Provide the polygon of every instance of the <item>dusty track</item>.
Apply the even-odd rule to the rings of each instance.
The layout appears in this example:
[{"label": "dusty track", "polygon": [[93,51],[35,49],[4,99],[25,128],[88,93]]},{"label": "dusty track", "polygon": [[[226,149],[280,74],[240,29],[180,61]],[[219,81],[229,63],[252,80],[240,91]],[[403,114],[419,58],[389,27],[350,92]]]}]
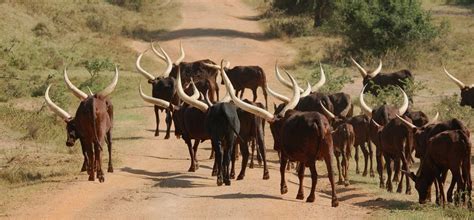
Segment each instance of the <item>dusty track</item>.
[{"label": "dusty track", "polygon": [[[316,201],[312,203],[295,200],[297,189],[297,177],[292,174],[288,174],[289,193],[283,196],[279,192],[279,174],[276,154],[270,150],[270,180],[262,180],[262,168],[248,169],[245,180],[232,182],[230,187],[217,187],[215,178],[210,176],[212,161],[207,159],[210,153],[210,141],[201,144],[198,156],[201,161],[199,170],[195,173],[185,172],[189,166],[188,153],[184,142],[173,137],[169,140],[163,140],[163,136],[155,138],[150,130],[154,128],[153,112],[151,108],[115,110],[145,115],[148,120],[132,123],[116,122],[115,129],[119,135],[115,135],[115,154],[122,158],[123,167],[115,167],[115,173],[106,175],[106,182],[102,184],[86,181],[87,177],[81,175],[77,181],[66,183],[59,189],[53,189],[40,196],[32,207],[21,208],[10,216],[14,218],[51,218],[55,219],[84,218],[172,218],[176,219],[189,218],[308,218],[312,217],[327,218],[365,218],[372,210],[357,204],[372,198],[352,186],[346,188],[338,186],[339,208],[331,208],[329,185],[326,175],[326,169],[317,170],[320,176],[317,187]],[[183,23],[174,30],[161,37],[160,41],[164,47],[173,57],[177,57],[178,42],[182,39],[187,54],[186,61],[208,58],[217,61],[224,58],[236,65],[260,65],[265,69],[270,86],[281,90],[273,75],[273,66],[276,59],[289,63],[296,53],[278,41],[264,39],[257,22],[252,19],[256,12],[238,1],[190,0],[182,4]],[[149,45],[143,42],[131,42],[128,46],[140,51]],[[266,138],[267,149],[271,149],[273,141],[268,131]],[[309,177],[306,177],[306,195],[309,191]]]}]

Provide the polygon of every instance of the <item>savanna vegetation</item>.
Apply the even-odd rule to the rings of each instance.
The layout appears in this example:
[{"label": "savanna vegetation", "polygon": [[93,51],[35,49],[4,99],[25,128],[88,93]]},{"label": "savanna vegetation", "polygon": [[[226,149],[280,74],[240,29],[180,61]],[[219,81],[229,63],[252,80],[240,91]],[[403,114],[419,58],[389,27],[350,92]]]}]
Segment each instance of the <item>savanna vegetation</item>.
[{"label": "savanna vegetation", "polygon": [[[358,105],[357,95],[362,87],[361,77],[349,60],[350,55],[368,68],[375,68],[380,58],[383,62],[383,72],[409,69],[414,75],[415,81],[406,83],[405,89],[407,93],[415,95],[414,109],[422,110],[431,116],[440,111],[440,120],[455,118],[462,120],[470,129],[474,129],[474,110],[469,107],[460,107],[459,88],[443,74],[443,65],[467,84],[474,83],[474,79],[471,75],[474,61],[474,6],[472,1],[426,0],[334,1],[317,0],[301,1],[277,0],[270,1],[256,0],[246,0],[249,4],[261,10],[260,20],[269,38],[279,38],[298,48],[299,54],[294,63],[285,67],[299,76],[300,80],[308,80],[313,83],[319,79],[319,63],[322,63],[329,76],[328,87],[322,88],[323,92],[338,91],[350,82],[361,85],[359,89],[345,88],[352,95],[354,104]],[[445,209],[440,209],[434,205],[420,205],[412,201],[417,201],[417,195],[406,196],[383,193],[376,186],[376,179],[361,178],[357,175],[351,175],[358,184],[362,184],[363,188],[380,196],[379,200],[371,201],[364,205],[383,208],[375,213],[386,216],[387,212],[394,218],[428,218],[435,217],[468,218],[472,217],[471,211],[451,206]],[[399,88],[380,89],[378,98],[367,94],[366,101],[373,106],[383,103],[399,104],[401,100]],[[411,169],[416,170],[418,165]]]},{"label": "savanna vegetation", "polygon": [[[84,91],[90,89],[95,92],[102,90],[110,82],[115,65],[119,65],[120,73],[119,83],[113,95],[116,110],[129,105],[134,105],[133,101],[123,102],[119,100],[129,100],[140,78],[136,73],[129,73],[135,71],[132,60],[137,52],[128,46],[132,40],[150,40],[179,22],[179,3],[157,0],[102,0],[80,1],[67,0],[57,1],[8,1],[0,1],[0,28],[3,32],[0,36],[0,109],[0,190],[1,196],[0,207],[7,208],[6,204],[13,204],[12,196],[21,197],[18,193],[22,186],[53,181],[58,179],[71,178],[73,174],[79,173],[82,156],[79,144],[71,148],[65,146],[66,135],[64,123],[53,115],[44,105],[43,95],[48,84],[54,84],[51,90],[51,99],[73,114],[79,102],[65,87],[63,81],[63,70],[67,67],[70,78],[74,84]],[[124,111],[117,114],[116,120],[135,120]],[[148,66],[157,65],[145,59]],[[118,156],[114,156],[116,163],[120,160]],[[134,82],[134,85],[121,82]]]}]

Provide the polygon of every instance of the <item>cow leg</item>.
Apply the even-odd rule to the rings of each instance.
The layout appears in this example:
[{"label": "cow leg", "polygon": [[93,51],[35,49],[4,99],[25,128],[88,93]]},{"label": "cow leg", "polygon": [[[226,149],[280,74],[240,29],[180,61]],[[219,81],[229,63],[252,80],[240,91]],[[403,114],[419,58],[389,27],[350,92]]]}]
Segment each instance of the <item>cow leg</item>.
[{"label": "cow leg", "polygon": [[373,167],[373,153],[372,144],[370,140],[366,140],[368,141],[366,142],[369,153],[370,165],[370,177],[375,177],[375,175]]},{"label": "cow leg", "polygon": [[255,89],[252,89],[253,97],[253,102],[256,102],[257,98],[257,88],[253,88]]},{"label": "cow leg", "polygon": [[235,150],[237,147],[238,142],[237,140],[234,144],[234,148],[232,149],[234,149],[231,154],[231,164],[230,179],[235,179],[235,154],[236,154]]},{"label": "cow leg", "polygon": [[172,114],[170,110],[168,109],[165,110],[166,114],[166,118],[165,119],[167,127],[166,131],[166,135],[165,135],[164,139],[169,139],[170,137],[170,131],[172,124],[173,120],[172,122]]},{"label": "cow leg", "polygon": [[399,173],[400,168],[400,164],[401,160],[397,158],[397,159],[392,160],[394,161],[394,176],[392,181],[395,182],[400,182],[400,171]]},{"label": "cow leg", "polygon": [[268,101],[267,96],[268,98],[267,91],[262,87],[261,86],[262,91],[265,101],[265,108],[268,109]]},{"label": "cow leg", "polygon": [[[368,166],[370,154],[368,149],[366,149],[370,146],[366,146],[366,143],[364,143],[360,145],[360,147],[364,157],[364,170],[362,176],[367,176],[368,172]],[[372,162],[372,160],[370,161],[371,165],[370,169],[371,173],[371,177],[373,175]]]},{"label": "cow leg", "polygon": [[255,138],[252,138],[251,145],[251,152],[250,159],[249,168],[252,169],[254,168],[254,160],[255,150],[256,150],[255,148],[256,142]]},{"label": "cow leg", "polygon": [[[328,152],[330,153],[325,154],[324,157],[328,173],[328,177],[331,184],[332,192],[332,207],[337,207],[338,205],[338,201],[335,189],[334,178],[333,165],[333,161],[332,156],[333,152]],[[316,162],[313,162],[313,167],[315,163]],[[317,179],[317,174],[315,174],[316,176]],[[315,182],[314,184],[316,184]],[[310,168],[311,170],[311,167]]]},{"label": "cow leg", "polygon": [[160,123],[159,114],[159,110],[160,110],[158,106],[155,105],[154,107],[154,111],[156,120],[156,125],[155,136],[159,136],[159,121]]},{"label": "cow leg", "polygon": [[[259,126],[257,134],[257,147],[258,145],[257,154],[257,159],[259,154],[260,156],[261,154],[261,160],[263,160],[263,178],[264,180],[268,180],[270,178],[268,169],[267,165],[266,156],[266,152],[264,139],[263,132],[263,127],[261,127]],[[261,162],[258,163],[261,164]]]},{"label": "cow leg", "polygon": [[[359,165],[359,146],[357,145],[355,145],[354,148],[355,148],[355,152],[354,157],[356,165],[356,174],[360,174]],[[362,146],[360,146],[361,150],[362,150]]]},{"label": "cow leg", "polygon": [[91,143],[87,143],[87,145],[85,148],[87,153],[88,161],[88,169],[87,171],[89,176],[88,180],[91,181],[95,181],[95,161],[95,157],[93,149],[93,144]]},{"label": "cow leg", "polygon": [[465,188],[463,179],[461,175],[460,168],[461,167],[456,167],[455,169],[451,169],[451,172],[453,176],[453,178],[452,182],[456,182],[457,186],[457,191],[456,193],[457,195],[454,200],[455,205],[463,204],[460,202],[464,200],[463,197],[465,198],[464,194]]},{"label": "cow leg", "polygon": [[194,157],[195,158],[194,152],[191,141],[188,137],[183,137],[183,138],[185,142],[188,147],[189,155],[190,153],[190,158],[191,162],[190,167],[188,170],[188,172],[195,172],[196,168],[195,161]]},{"label": "cow leg", "polygon": [[286,186],[285,174],[288,160],[285,154],[283,153],[281,153],[280,158],[280,171],[281,179],[280,188],[281,194],[286,194],[288,191],[287,184]]},{"label": "cow leg", "polygon": [[[383,167],[382,154],[378,149],[378,147],[376,147],[376,156],[377,170],[379,177],[379,188],[385,188],[383,173]],[[388,163],[387,161],[384,163]]]},{"label": "cow leg", "polygon": [[193,153],[194,159],[193,157],[195,170],[198,170],[199,169],[199,165],[197,157],[197,153],[198,147],[201,141],[200,139],[195,139],[195,141],[193,147]]},{"label": "cow leg", "polygon": [[101,142],[99,143],[94,144],[94,149],[96,164],[97,177],[99,181],[101,183],[105,181],[104,174],[102,170],[102,162],[101,164],[102,159],[101,156],[102,152],[102,148],[100,144],[103,141],[99,141]]},{"label": "cow leg", "polygon": [[[311,161],[313,162],[310,162],[309,166],[311,174],[311,177],[312,181],[310,194],[307,199],[306,202],[314,202],[315,198],[315,190],[317,183],[317,177],[318,177],[316,168],[315,163],[315,161]],[[335,194],[333,194],[333,197],[332,206],[335,207],[338,205],[336,204],[335,206],[334,200]],[[303,167],[306,165],[302,163],[299,165]],[[337,202],[337,197],[336,200],[337,204],[339,202]],[[334,191],[333,193],[335,193]]]},{"label": "cow leg", "polygon": [[249,152],[248,145],[246,141],[241,141],[240,146],[240,150],[242,154],[242,163],[241,170],[237,178],[237,180],[241,180],[244,179],[247,165],[249,157]]},{"label": "cow leg", "polygon": [[298,174],[299,184],[298,195],[297,193],[296,199],[301,200],[305,199],[304,198],[304,190],[303,183],[305,167],[305,165],[306,164],[300,163],[297,169],[298,169]]},{"label": "cow leg", "polygon": [[387,174],[387,178],[386,187],[388,192],[392,192],[393,191],[392,180],[392,162],[390,157],[385,155],[384,155],[386,166]]},{"label": "cow leg", "polygon": [[[231,185],[230,176],[230,163],[232,154],[234,150],[234,145],[236,136],[227,134],[229,135],[226,136],[226,145],[224,149],[224,172],[225,170],[224,178],[224,182],[227,186]],[[246,159],[248,159],[248,147],[246,148],[247,152],[247,156]],[[246,163],[245,166],[247,165]]]},{"label": "cow leg", "polygon": [[80,172],[82,172],[87,171],[88,167],[88,157],[87,153],[86,146],[82,140],[80,138],[81,147],[84,159],[82,167]]},{"label": "cow leg", "polygon": [[217,166],[217,185],[220,186],[223,184],[223,172],[222,168],[223,160],[223,152],[221,146],[221,142],[219,139],[213,138],[212,143],[213,150],[215,151],[215,162]]},{"label": "cow leg", "polygon": [[341,170],[341,163],[339,158],[340,154],[339,152],[335,152],[335,156],[337,165],[338,173],[338,177],[339,179],[337,184],[340,185],[344,184],[343,183],[342,175]]},{"label": "cow leg", "polygon": [[438,184],[439,191],[440,195],[440,200],[441,204],[443,207],[444,209],[446,201],[444,191],[444,183],[443,183],[441,175],[436,175],[437,180]]},{"label": "cow leg", "polygon": [[112,141],[111,128],[106,134],[106,139],[108,150],[109,161],[108,164],[108,168],[107,172],[112,173],[113,173],[114,169],[113,171],[112,156]]},{"label": "cow leg", "polygon": [[349,164],[348,157],[345,151],[344,153],[343,151],[342,156],[342,166],[343,170],[344,184],[345,186],[349,186],[348,169]]},{"label": "cow leg", "polygon": [[[403,180],[403,176],[405,176],[406,182],[406,189],[405,194],[410,195],[411,195],[411,186],[410,181],[408,177],[408,176],[402,174],[400,182],[401,184]],[[403,155],[402,156],[402,169],[408,171],[409,171],[410,163],[408,160],[407,156],[409,157],[409,155]]]}]

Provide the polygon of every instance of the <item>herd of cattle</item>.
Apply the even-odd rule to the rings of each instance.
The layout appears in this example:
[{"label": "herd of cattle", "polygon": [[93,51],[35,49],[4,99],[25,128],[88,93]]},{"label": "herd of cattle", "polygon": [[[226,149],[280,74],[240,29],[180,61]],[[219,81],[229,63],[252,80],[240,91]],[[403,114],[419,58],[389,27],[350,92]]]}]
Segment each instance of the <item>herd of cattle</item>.
[{"label": "herd of cattle", "polygon": [[[140,62],[147,49],[138,56],[136,63],[137,71],[147,78],[152,87],[152,96],[145,95],[140,84],[139,93],[143,100],[154,105],[156,120],[155,137],[159,135],[159,111],[166,111],[166,139],[170,138],[170,127],[174,121],[176,137],[182,138],[188,147],[191,163],[188,171],[193,172],[199,168],[196,155],[200,142],[211,140],[214,163],[212,175],[217,177],[217,185],[230,185],[235,175],[235,161],[239,149],[242,155],[241,170],[236,180],[244,179],[250,155],[249,145],[252,146],[251,166],[253,166],[253,156],[256,145],[259,161],[263,161],[263,179],[269,179],[264,138],[265,121],[269,123],[274,142],[274,148],[280,156],[281,194],[288,193],[284,172],[295,162],[300,184],[296,199],[304,199],[303,182],[305,168],[309,166],[312,181],[311,190],[306,202],[314,202],[314,194],[318,176],[315,164],[316,160],[325,160],[332,191],[332,207],[338,206],[333,169],[333,155],[335,155],[340,184],[349,185],[348,169],[352,146],[355,146],[356,174],[360,173],[358,159],[359,147],[364,157],[363,176],[374,176],[372,142],[375,146],[376,169],[380,180],[380,187],[392,192],[392,182],[398,182],[397,192],[402,192],[404,176],[406,181],[406,195],[411,193],[410,178],[415,182],[415,187],[419,194],[419,203],[425,203],[431,199],[431,185],[436,185],[436,203],[444,206],[446,200],[444,185],[448,169],[453,177],[447,193],[447,202],[453,202],[453,189],[457,186],[454,202],[461,202],[471,206],[471,152],[470,133],[462,121],[455,119],[437,122],[438,114],[431,120],[421,111],[411,111],[409,107],[412,102],[402,89],[404,80],[414,80],[409,70],[381,74],[382,61],[374,71],[369,72],[351,58],[364,80],[359,100],[363,115],[353,115],[353,107],[350,95],[344,93],[326,94],[317,91],[327,82],[321,65],[321,78],[313,87],[308,83],[306,90],[301,88],[287,71],[288,82],[281,74],[277,64],[275,68],[277,79],[285,86],[292,90],[292,96],[288,98],[269,88],[264,71],[259,66],[236,66],[230,69],[230,63],[221,61],[220,65],[208,59],[191,62],[183,62],[185,54],[181,44],[180,56],[174,63],[161,47],[155,48],[152,42],[150,50],[167,64],[162,75],[155,77],[140,66]],[[101,163],[102,143],[107,142],[109,157],[108,172],[113,172],[111,153],[112,144],[113,106],[108,96],[116,87],[119,73],[117,67],[112,83],[99,93],[89,95],[80,90],[71,83],[65,69],[64,78],[67,86],[81,102],[74,117],[51,101],[49,96],[50,84],[45,93],[46,102],[52,111],[64,119],[67,125],[67,146],[73,146],[76,140],[80,139],[84,160],[81,171],[87,171],[90,181],[105,181]],[[364,100],[364,93],[378,94],[374,86],[398,86],[404,100],[402,106],[396,107],[386,104],[375,107],[368,106]],[[474,84],[468,87],[445,70],[446,75],[461,88],[461,105],[474,106]],[[283,103],[275,107],[275,113],[268,112],[267,93]],[[414,161],[413,154],[421,161],[417,174],[408,171]],[[219,98],[218,74],[226,88],[226,96]],[[256,91],[260,86],[265,97],[265,105],[256,101]],[[241,99],[245,89],[253,90],[253,101]],[[387,171],[387,181],[384,180],[383,170]]]}]

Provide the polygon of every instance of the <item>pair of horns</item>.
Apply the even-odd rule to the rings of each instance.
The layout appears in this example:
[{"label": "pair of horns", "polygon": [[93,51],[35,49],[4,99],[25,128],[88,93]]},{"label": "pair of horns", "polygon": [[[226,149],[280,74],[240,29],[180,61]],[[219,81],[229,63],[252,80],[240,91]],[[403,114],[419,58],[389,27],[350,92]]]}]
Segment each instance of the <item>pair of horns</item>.
[{"label": "pair of horns", "polygon": [[[301,96],[302,97],[309,95],[311,92],[312,91],[316,92],[324,85],[326,81],[326,77],[323,69],[321,63],[320,64],[321,74],[320,79],[317,83],[312,86],[308,83],[308,88],[305,90],[299,88],[299,91],[302,93]],[[292,84],[282,77],[278,67],[278,62],[276,62],[275,65],[275,73],[278,80],[279,81],[285,86],[291,89],[293,88],[292,85]],[[285,69],[285,73],[290,74],[286,71]]]},{"label": "pair of horns", "polygon": [[[168,77],[173,68],[173,64],[170,57],[168,55],[160,45],[158,45],[160,52],[155,48],[153,42],[151,44],[151,48],[155,55],[166,62],[167,65],[166,68],[161,75],[164,77]],[[151,74],[141,67],[140,63],[142,58],[145,53],[149,51],[149,49],[147,49],[138,55],[136,62],[136,67],[139,72],[148,79],[152,80],[156,78]],[[182,43],[180,43],[181,52],[180,56],[176,62],[175,61],[175,65],[179,65],[184,58],[185,54],[184,55],[184,50],[182,46]]]},{"label": "pair of horns", "polygon": [[[363,112],[370,117],[372,116],[372,113],[373,109],[366,104],[364,100],[364,93],[365,89],[368,84],[366,84],[363,88],[360,94],[359,99],[360,105]],[[404,101],[402,105],[398,110],[399,115],[403,115],[408,110],[409,102],[407,94],[405,93],[403,89],[399,87],[403,95],[404,99]]]},{"label": "pair of horns", "polygon": [[374,77],[380,73],[382,69],[382,60],[379,60],[379,64],[377,68],[374,71],[370,72],[367,71],[358,63],[351,57],[350,58],[351,60],[356,66],[360,73],[364,78],[368,76],[373,77]]},{"label": "pair of horns", "polygon": [[[417,129],[418,127],[412,123],[406,120],[399,115],[396,115],[406,126],[413,129]],[[439,112],[436,113],[436,114],[429,122],[422,126],[424,127],[429,126],[427,125],[433,124],[437,122],[439,117]]]},{"label": "pair of horns", "polygon": [[[463,82],[456,78],[447,71],[446,68],[443,67],[445,74],[461,89],[463,89],[467,87]],[[470,88],[474,88],[474,84],[472,84],[472,85],[468,87]]]},{"label": "pair of horns", "polygon": [[[46,90],[45,95],[45,100],[46,102],[48,107],[56,114],[62,118],[66,121],[70,121],[72,118],[70,114],[64,110],[62,109],[51,100],[49,96],[49,91],[52,85],[50,84]],[[82,91],[72,84],[72,83],[69,79],[67,74],[67,70],[65,68],[64,73],[64,80],[66,84],[66,86],[70,89],[74,96],[75,96],[81,100],[85,100],[88,96],[87,94]],[[100,92],[96,94],[99,96],[106,97],[110,95],[114,90],[118,82],[118,77],[119,75],[118,68],[116,65],[115,70],[115,74],[113,79],[111,83],[104,89]],[[91,96],[93,95],[91,91]]]},{"label": "pair of horns", "polygon": [[[223,80],[227,90],[231,98],[235,105],[243,110],[262,118],[272,123],[275,119],[276,115],[269,112],[264,109],[258,107],[244,102],[235,96],[235,90],[231,82],[226,74],[223,65],[222,67],[223,61],[221,61],[221,76]],[[279,115],[284,115],[287,110],[292,109],[296,106],[300,98],[300,90],[297,84],[295,79],[288,73],[287,74],[290,79],[293,91],[293,97],[289,101]]]}]

